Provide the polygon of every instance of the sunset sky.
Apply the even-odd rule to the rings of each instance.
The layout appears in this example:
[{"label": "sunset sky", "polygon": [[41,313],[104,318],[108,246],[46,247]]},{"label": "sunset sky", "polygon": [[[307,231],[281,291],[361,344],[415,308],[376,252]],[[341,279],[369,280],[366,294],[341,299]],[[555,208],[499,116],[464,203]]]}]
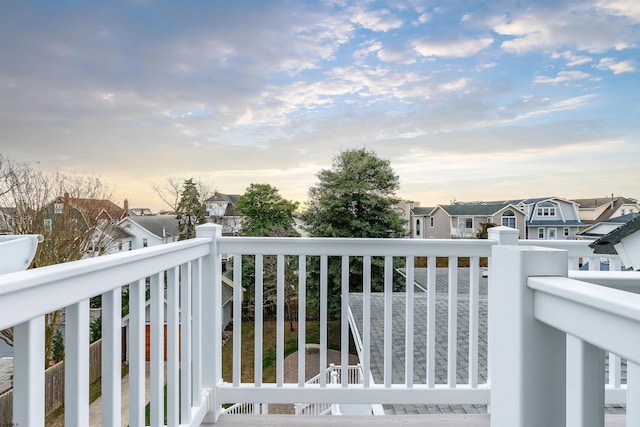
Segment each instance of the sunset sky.
[{"label": "sunset sky", "polygon": [[3,1],[0,23],[0,153],[18,161],[30,161],[42,169],[98,176],[111,187],[117,203],[128,197],[131,207],[166,208],[151,188],[171,177],[201,179],[223,193],[242,194],[251,183],[268,183],[278,188],[284,197],[304,202],[319,170],[331,167],[331,158],[344,149],[366,147],[391,162],[402,183],[398,195],[431,206],[456,200],[490,200],[550,196],[570,198],[619,196],[640,197],[640,0],[466,1],[139,1],[115,2],[75,1]]}]

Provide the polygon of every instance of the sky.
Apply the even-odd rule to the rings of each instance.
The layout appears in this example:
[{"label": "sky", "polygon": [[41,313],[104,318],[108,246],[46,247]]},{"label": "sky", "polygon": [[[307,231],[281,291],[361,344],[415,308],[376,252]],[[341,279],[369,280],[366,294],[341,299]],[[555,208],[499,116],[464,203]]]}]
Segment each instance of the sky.
[{"label": "sky", "polygon": [[251,183],[270,183],[287,199],[304,202],[320,170],[330,168],[334,157],[344,149],[367,148],[389,162],[401,181],[397,196],[431,206],[452,201],[493,200],[551,196],[570,198],[605,197],[611,194],[640,198],[640,8],[639,0],[463,1],[281,1],[4,1],[0,18],[0,155],[32,163],[41,169],[98,177],[111,188],[116,203],[127,198],[131,207],[166,208],[153,189],[170,178],[195,178],[226,194],[242,194]]}]

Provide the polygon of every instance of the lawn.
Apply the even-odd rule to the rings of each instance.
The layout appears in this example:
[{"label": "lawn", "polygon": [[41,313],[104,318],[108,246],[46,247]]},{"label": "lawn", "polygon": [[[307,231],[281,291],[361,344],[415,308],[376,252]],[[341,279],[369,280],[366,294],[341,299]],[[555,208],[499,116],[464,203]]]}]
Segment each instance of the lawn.
[{"label": "lawn", "polygon": [[[276,372],[276,321],[263,321],[263,382],[275,382]],[[241,341],[242,345],[241,354],[241,382],[254,382],[254,322],[243,322],[241,328],[242,332]],[[225,381],[232,382],[233,350],[232,338],[223,346],[222,363],[223,377]],[[293,325],[295,331],[291,331],[288,320],[285,324],[285,357],[297,351],[298,326],[296,321]],[[340,350],[340,321],[328,321],[327,326],[327,342],[330,349]],[[319,343],[320,329],[319,321],[306,321],[306,344]],[[350,338],[350,352],[355,353],[353,342]]]}]

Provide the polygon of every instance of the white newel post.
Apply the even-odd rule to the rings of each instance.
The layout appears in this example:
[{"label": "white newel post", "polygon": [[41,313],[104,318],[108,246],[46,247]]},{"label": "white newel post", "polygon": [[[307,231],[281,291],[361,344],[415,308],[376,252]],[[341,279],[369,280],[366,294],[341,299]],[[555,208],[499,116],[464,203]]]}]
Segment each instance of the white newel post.
[{"label": "white newel post", "polygon": [[211,238],[210,253],[203,258],[202,271],[202,301],[203,305],[202,318],[202,352],[203,356],[202,379],[202,388],[210,390],[210,404],[209,411],[203,421],[208,422],[216,422],[221,412],[221,406],[217,393],[217,387],[222,381],[222,284],[222,257],[217,248],[217,238],[222,236],[222,226],[215,224],[204,224],[196,227],[196,238]]},{"label": "white newel post", "polygon": [[501,245],[518,245],[519,231],[510,227],[500,226],[488,228],[488,239],[497,241]]},{"label": "white newel post", "polygon": [[505,245],[497,245],[492,248],[492,261],[489,276],[489,308],[488,312],[489,354],[489,367],[491,375],[491,427],[525,427],[556,426],[565,425],[565,353],[565,334],[534,319],[533,291],[527,287],[527,276],[568,276],[568,252],[546,248]]}]

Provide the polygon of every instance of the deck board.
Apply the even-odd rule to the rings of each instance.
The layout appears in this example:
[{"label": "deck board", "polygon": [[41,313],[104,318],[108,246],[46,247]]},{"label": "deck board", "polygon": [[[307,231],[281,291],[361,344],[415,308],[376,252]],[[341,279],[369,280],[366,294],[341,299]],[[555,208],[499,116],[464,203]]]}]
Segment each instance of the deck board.
[{"label": "deck board", "polygon": [[[481,414],[440,415],[435,414],[429,415],[371,416],[305,416],[283,415],[243,415],[221,416],[216,424],[203,424],[203,426],[265,426],[284,427],[305,425],[305,427],[324,426],[344,426],[353,427],[398,426],[406,427],[419,426],[431,426],[490,427],[490,415]],[[625,427],[625,415],[613,414],[606,414],[604,424],[608,427]]]}]

